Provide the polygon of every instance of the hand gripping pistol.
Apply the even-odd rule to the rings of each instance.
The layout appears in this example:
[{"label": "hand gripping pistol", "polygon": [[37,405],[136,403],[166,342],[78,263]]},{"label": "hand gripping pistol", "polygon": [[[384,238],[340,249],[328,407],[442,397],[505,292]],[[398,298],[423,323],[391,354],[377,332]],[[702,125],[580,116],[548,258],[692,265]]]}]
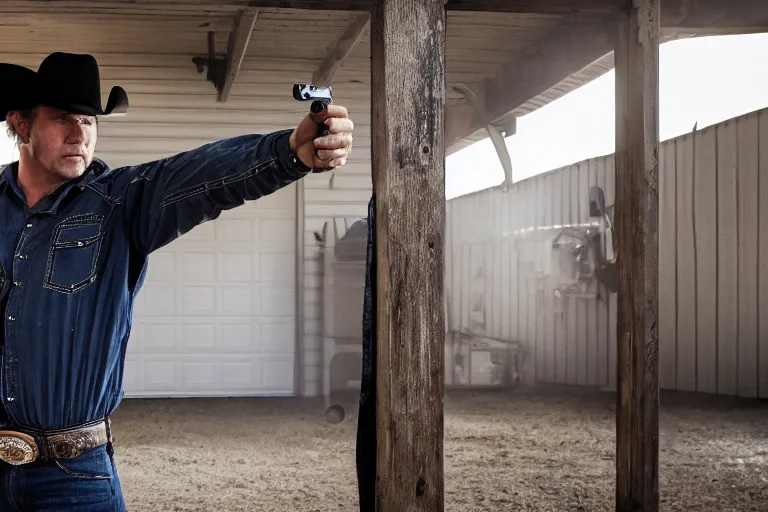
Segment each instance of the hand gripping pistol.
[{"label": "hand gripping pistol", "polygon": [[[331,87],[320,87],[310,84],[293,84],[293,96],[296,101],[312,101],[310,108],[311,112],[318,113],[327,107],[333,100]],[[324,124],[319,124],[317,138],[326,135],[330,132]],[[321,172],[326,169],[319,169],[314,172]]]}]

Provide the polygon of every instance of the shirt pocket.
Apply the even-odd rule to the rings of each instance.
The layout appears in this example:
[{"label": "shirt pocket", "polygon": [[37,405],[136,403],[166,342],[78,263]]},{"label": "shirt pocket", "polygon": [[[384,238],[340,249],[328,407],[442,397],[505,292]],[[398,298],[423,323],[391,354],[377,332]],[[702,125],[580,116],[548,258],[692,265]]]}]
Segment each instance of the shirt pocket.
[{"label": "shirt pocket", "polygon": [[50,249],[45,281],[46,287],[64,293],[73,293],[84,289],[96,280],[98,260],[104,234],[102,215],[90,214],[70,217],[58,224],[54,230],[52,244]]}]

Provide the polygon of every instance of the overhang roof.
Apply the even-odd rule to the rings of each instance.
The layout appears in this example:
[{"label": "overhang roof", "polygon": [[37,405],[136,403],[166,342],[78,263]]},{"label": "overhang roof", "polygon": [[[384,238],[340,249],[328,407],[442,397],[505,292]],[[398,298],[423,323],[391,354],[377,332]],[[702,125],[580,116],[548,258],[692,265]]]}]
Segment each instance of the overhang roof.
[{"label": "overhang roof", "polygon": [[[244,88],[248,76],[268,67],[276,79],[284,80],[287,91],[293,81],[326,80],[360,115],[370,115],[370,43],[366,18],[371,0],[206,0],[23,0],[5,0],[0,7],[0,43],[3,53],[28,66],[66,42],[67,50],[124,56],[123,65],[138,65],[148,55],[156,65],[192,66],[192,59],[203,60],[212,52],[223,57],[225,72],[217,85],[223,108],[237,109],[239,96],[260,96],[262,92]],[[445,65],[447,88],[445,131],[448,154],[488,136],[483,127],[491,123],[503,129],[511,119],[531,112],[604,74],[613,67],[611,51],[615,17],[623,0],[510,0],[502,1],[448,0]],[[725,8],[720,0],[666,0],[662,3],[663,41],[692,36],[768,30],[768,13],[762,0],[730,0]],[[264,101],[265,111],[299,111],[303,108],[287,98],[285,102]],[[475,108],[468,102],[461,89],[475,92]],[[139,93],[152,94],[146,83],[136,84]],[[195,94],[200,88],[192,84],[186,84]],[[186,56],[187,62],[178,62],[178,55]],[[76,44],[67,39],[77,33]],[[487,12],[493,9],[515,12]]]}]

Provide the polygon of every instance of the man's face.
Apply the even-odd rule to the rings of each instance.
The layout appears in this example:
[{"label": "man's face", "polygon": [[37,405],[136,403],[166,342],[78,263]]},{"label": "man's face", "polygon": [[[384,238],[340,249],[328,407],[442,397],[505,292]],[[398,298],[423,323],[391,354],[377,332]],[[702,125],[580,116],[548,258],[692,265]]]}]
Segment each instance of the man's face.
[{"label": "man's face", "polygon": [[29,141],[28,148],[32,157],[40,163],[56,179],[67,181],[78,177],[82,175],[93,159],[97,138],[97,125],[95,117],[70,113],[49,107],[41,106],[36,109],[28,136]]}]

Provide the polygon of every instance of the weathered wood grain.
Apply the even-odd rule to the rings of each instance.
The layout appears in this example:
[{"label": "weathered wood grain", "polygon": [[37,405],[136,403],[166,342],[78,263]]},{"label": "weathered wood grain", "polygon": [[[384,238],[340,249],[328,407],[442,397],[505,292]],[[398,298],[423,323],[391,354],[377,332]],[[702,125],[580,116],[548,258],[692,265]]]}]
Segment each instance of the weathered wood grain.
[{"label": "weathered wood grain", "polygon": [[443,128],[446,89],[444,80],[445,8],[441,0],[384,0],[376,4],[371,17],[373,160],[374,193],[376,197],[377,293],[377,510],[384,512],[439,511],[444,510],[443,463],[444,298],[445,152]]},{"label": "weathered wood grain", "polygon": [[658,464],[658,334],[657,330],[658,292],[658,163],[659,155],[658,112],[658,78],[660,1],[656,0],[635,0],[620,23],[615,46],[616,64],[616,205],[619,283],[617,324],[618,358],[616,510],[653,512],[659,509]]}]

